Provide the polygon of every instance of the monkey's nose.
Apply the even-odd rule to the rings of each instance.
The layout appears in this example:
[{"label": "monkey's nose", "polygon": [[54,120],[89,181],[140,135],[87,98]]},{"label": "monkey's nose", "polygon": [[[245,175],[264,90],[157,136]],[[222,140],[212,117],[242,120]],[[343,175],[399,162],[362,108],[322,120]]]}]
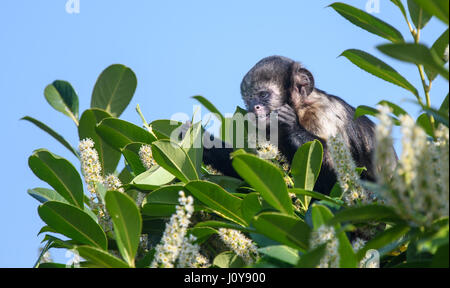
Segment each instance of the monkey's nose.
[{"label": "monkey's nose", "polygon": [[261,109],[261,106],[259,105],[255,105],[254,108],[255,111],[257,111]]}]

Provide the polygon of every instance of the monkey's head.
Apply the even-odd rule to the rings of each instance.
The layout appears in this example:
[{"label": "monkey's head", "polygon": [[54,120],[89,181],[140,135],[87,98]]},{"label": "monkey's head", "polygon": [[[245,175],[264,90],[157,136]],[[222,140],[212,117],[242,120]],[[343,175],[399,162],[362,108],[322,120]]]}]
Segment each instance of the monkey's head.
[{"label": "monkey's head", "polygon": [[271,56],[263,59],[256,64],[244,77],[241,84],[241,94],[248,111],[255,113],[257,118],[263,119],[269,116],[271,112],[278,111],[284,104],[288,104],[296,110],[307,102],[307,98],[314,88],[314,79],[311,73],[302,67],[300,63],[294,61],[288,58],[280,56]]}]

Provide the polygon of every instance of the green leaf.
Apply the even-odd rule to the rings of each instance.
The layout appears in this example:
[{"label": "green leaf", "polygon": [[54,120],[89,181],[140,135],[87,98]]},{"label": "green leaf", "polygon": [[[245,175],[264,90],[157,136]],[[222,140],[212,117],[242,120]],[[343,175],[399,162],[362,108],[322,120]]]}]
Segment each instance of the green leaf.
[{"label": "green leaf", "polygon": [[111,115],[105,111],[97,109],[88,109],[82,114],[78,128],[79,138],[81,140],[88,138],[92,139],[96,145],[94,147],[98,153],[99,159],[102,169],[105,175],[110,174],[115,172],[116,168],[121,156],[120,152],[117,151],[111,146],[102,139],[97,133],[95,128],[103,119],[111,117]]},{"label": "green leaf", "polygon": [[357,253],[357,258],[359,261],[363,259],[366,254],[368,250],[372,249],[376,250],[380,252],[380,254],[385,254],[390,252],[400,246],[402,242],[398,242],[396,246],[396,242],[407,233],[411,229],[406,225],[396,225],[378,234],[364,245],[364,247],[360,249]]},{"label": "green leaf", "polygon": [[379,102],[378,105],[383,105],[387,106],[391,108],[393,114],[398,117],[402,115],[408,115],[408,113],[402,108],[396,104],[386,100],[383,100]]},{"label": "green leaf", "polygon": [[44,95],[49,104],[56,110],[68,116],[78,125],[79,108],[79,104],[78,97],[74,89],[69,82],[57,80],[50,84],[46,87],[44,91]]},{"label": "green leaf", "polygon": [[75,249],[79,252],[80,256],[87,260],[92,261],[93,264],[95,264],[95,267],[104,268],[130,268],[130,266],[122,260],[112,255],[107,252],[97,248],[89,246],[76,246]]},{"label": "green leaf", "polygon": [[107,239],[105,234],[101,228],[88,214],[76,207],[64,203],[53,201],[48,201],[41,205],[38,209],[39,216],[47,225],[59,233],[64,235],[76,241],[105,250],[107,249]]},{"label": "green leaf", "polygon": [[429,14],[420,6],[413,0],[409,0],[407,1],[408,5],[408,8],[412,22],[417,29],[423,29],[429,21],[431,19],[432,15]]},{"label": "green leaf", "polygon": [[449,113],[449,95],[448,93],[446,97],[441,104],[440,108],[439,109],[439,113],[443,115],[448,115]]},{"label": "green leaf", "polygon": [[228,176],[220,175],[204,175],[204,179],[210,182],[212,182],[220,186],[227,191],[231,193],[237,193],[239,188],[240,188],[246,184],[245,182],[240,179]]},{"label": "green leaf", "polygon": [[294,188],[300,188],[306,190],[313,190],[316,181],[319,175],[322,163],[323,151],[322,145],[319,140],[314,140],[314,141],[303,144],[296,152],[292,161],[291,171],[294,181]]},{"label": "green leaf", "polygon": [[277,260],[293,265],[297,264],[300,258],[298,254],[298,251],[290,247],[282,245],[276,245],[272,246],[268,246],[261,248],[258,249],[259,253],[260,253]]},{"label": "green leaf", "polygon": [[309,226],[301,219],[291,216],[274,212],[265,212],[255,216],[252,223],[258,233],[262,234],[280,243],[299,250],[304,251],[308,248],[308,242],[310,230]]},{"label": "green leaf", "polygon": [[163,185],[165,185],[171,182],[175,179],[175,176],[163,168],[162,167],[156,166],[151,169],[144,172],[135,177],[131,182],[131,186],[135,187],[142,190],[153,190],[158,188]]},{"label": "green leaf", "polygon": [[290,191],[288,192],[294,193],[297,195],[303,195],[311,197],[315,199],[326,201],[335,204],[339,206],[343,206],[343,204],[342,202],[337,200],[318,192],[312,191],[307,190],[298,188],[293,188],[288,190]]},{"label": "green leaf", "polygon": [[28,116],[24,116],[26,117],[21,118],[21,120],[25,120],[30,122],[34,124],[41,129],[46,132],[54,138],[59,142],[77,157],[79,157],[77,150],[73,147],[59,134],[53,130],[48,126],[40,121]]},{"label": "green leaf", "polygon": [[70,204],[70,203],[66,201],[64,197],[63,197],[57,192],[53,190],[45,188],[36,188],[32,189],[27,189],[28,194],[37,200],[42,203],[44,203],[48,201],[55,201],[64,202]]},{"label": "green leaf", "polygon": [[435,16],[444,22],[448,25],[449,23],[449,1],[445,0],[413,0],[428,13]]},{"label": "green leaf", "polygon": [[96,131],[101,138],[112,147],[119,151],[124,148],[128,144],[135,142],[139,142],[149,144],[156,140],[153,135],[144,129],[126,121],[120,119],[112,118],[106,118],[101,121],[96,127]]},{"label": "green leaf", "polygon": [[221,268],[241,268],[245,266],[245,264],[243,260],[233,252],[229,251],[225,251],[216,256],[213,261],[213,265],[218,267]]},{"label": "green leaf", "polygon": [[191,235],[195,236],[197,240],[193,242],[196,244],[201,244],[208,240],[211,236],[218,233],[218,231],[217,230],[210,227],[193,227],[195,228],[191,228],[188,230],[188,234]]},{"label": "green leaf", "polygon": [[417,118],[416,123],[419,127],[423,128],[426,133],[431,136],[433,136],[433,130],[432,125],[430,121],[430,119],[427,113],[423,113]]},{"label": "green leaf", "polygon": [[365,71],[386,81],[399,86],[411,92],[417,96],[418,92],[416,88],[394,69],[393,68],[377,58],[363,51],[355,49],[351,49],[344,51],[341,55],[348,59],[357,66]]},{"label": "green leaf", "polygon": [[[344,231],[338,232],[342,229],[339,224],[335,224],[334,228],[337,233],[336,237],[337,237],[339,244],[338,250],[340,257],[339,268],[356,268],[357,266],[356,256],[350,243]],[[331,225],[330,220],[334,219],[331,211],[326,207],[322,205],[315,204],[312,208],[312,219],[314,228],[317,229],[323,225]]]},{"label": "green leaf", "polygon": [[319,265],[322,258],[325,255],[326,251],[326,244],[322,244],[316,248],[303,254],[300,258],[297,264],[298,269],[299,268],[315,268]]},{"label": "green leaf", "polygon": [[128,264],[133,267],[135,262],[135,257],[139,243],[139,240],[142,228],[142,220],[138,208],[132,198],[125,194],[118,191],[107,191],[105,198],[105,203],[107,210],[109,213],[114,226],[114,230],[118,247],[121,254]]},{"label": "green leaf", "polygon": [[216,228],[223,228],[232,229],[240,231],[247,233],[252,233],[256,231],[254,228],[250,227],[246,227],[236,224],[228,222],[224,222],[220,221],[210,220],[211,221],[206,221],[200,222],[194,226],[196,227],[194,228],[201,228],[205,227]]},{"label": "green leaf", "polygon": [[333,9],[349,21],[355,25],[369,32],[384,38],[392,42],[396,43],[400,43],[404,42],[402,34],[396,29],[394,27],[364,11],[343,3],[338,3],[338,2],[330,5]]},{"label": "green leaf", "polygon": [[176,212],[176,206],[179,205],[179,191],[185,190],[182,185],[171,185],[161,187],[153,191],[148,194],[143,202],[142,210],[142,214],[147,216],[160,217],[169,217]]},{"label": "green leaf", "polygon": [[405,43],[401,44],[386,44],[377,46],[377,49],[389,56],[402,61],[416,64],[417,65],[422,65],[430,71],[438,73],[446,79],[449,80],[449,71],[444,67],[444,63],[436,53],[425,46],[421,44],[409,43]]},{"label": "green leaf", "polygon": [[127,163],[136,176],[137,175],[138,175],[145,172],[147,170],[144,166],[140,158],[139,154],[140,148],[146,143],[141,143],[133,142],[128,144],[121,150],[121,151],[125,158]]},{"label": "green leaf", "polygon": [[185,185],[185,187],[195,198],[199,200],[209,208],[219,215],[236,223],[244,226],[248,225],[247,221],[244,218],[241,211],[241,207],[243,200],[239,198],[234,196],[227,192],[221,187],[216,184],[210,182],[204,181],[192,181]]},{"label": "green leaf", "polygon": [[83,209],[83,186],[82,181],[75,167],[67,160],[55,155],[44,149],[38,149],[29,158],[28,163],[30,168],[37,177],[46,182],[51,186],[63,197],[70,203]]},{"label": "green leaf", "polygon": [[381,222],[401,222],[401,219],[398,215],[392,208],[375,204],[370,205],[355,207],[350,207],[337,213],[336,214],[329,224],[332,224],[347,221],[351,221],[355,223],[360,222],[378,221]]},{"label": "green leaf", "polygon": [[431,267],[432,268],[449,268],[449,243],[446,244],[441,246],[440,246],[437,251],[432,260]]},{"label": "green leaf", "polygon": [[269,204],[283,213],[293,215],[293,209],[291,200],[288,194],[287,188],[283,178],[283,174],[276,166],[253,155],[247,154],[241,154],[233,157],[232,165],[241,177],[261,194],[261,195]]},{"label": "green leaf", "polygon": [[184,149],[182,148],[176,143],[169,140],[159,140],[152,143],[152,150],[153,156],[156,162],[162,167],[171,173],[181,181],[186,183],[190,180],[198,180],[199,178],[194,164]]},{"label": "green leaf", "polygon": [[115,117],[119,117],[129,104],[135,92],[137,84],[137,80],[133,71],[124,65],[116,64],[108,67],[101,73],[95,85],[92,96],[91,103],[91,108],[99,108],[107,111]]},{"label": "green leaf", "polygon": [[262,210],[262,205],[259,198],[259,193],[257,193],[253,192],[244,197],[243,201],[242,199],[241,210],[242,214],[247,223],[250,223],[254,216]]},{"label": "green leaf", "polygon": [[376,109],[372,107],[363,105],[359,105],[355,110],[354,115],[354,119],[356,119],[364,115],[368,115],[376,117],[378,115],[379,111]]},{"label": "green leaf", "polygon": [[171,134],[176,130],[176,129],[182,125],[182,123],[177,121],[172,120],[168,120],[162,119],[164,120],[156,120],[150,123],[149,125],[152,129],[155,135],[157,136],[158,140],[167,139],[173,139],[172,136],[176,136]]},{"label": "green leaf", "polygon": [[195,168],[197,174],[200,175],[202,170],[203,153],[202,142],[202,129],[201,122],[196,122],[198,123],[193,124],[187,132],[184,137],[180,144],[180,145],[186,152],[193,164]]},{"label": "green leaf", "polygon": [[221,139],[226,139],[225,136],[225,128],[224,124],[225,122],[225,118],[222,114],[209,100],[202,96],[199,95],[191,97],[195,99],[199,102],[212,113],[216,115],[218,117],[222,124]]},{"label": "green leaf", "polygon": [[[449,29],[447,29],[435,42],[431,48],[432,52],[436,54],[437,56],[441,58],[444,63],[447,63],[449,59],[447,57],[449,56],[445,56],[445,51],[447,48],[449,44]],[[437,74],[436,72],[431,70],[425,69],[425,71],[429,80],[432,81],[436,78]]]},{"label": "green leaf", "polygon": [[407,18],[406,9],[405,11],[404,5],[403,5],[401,0],[391,0],[391,2],[395,4],[400,10],[404,17]]}]

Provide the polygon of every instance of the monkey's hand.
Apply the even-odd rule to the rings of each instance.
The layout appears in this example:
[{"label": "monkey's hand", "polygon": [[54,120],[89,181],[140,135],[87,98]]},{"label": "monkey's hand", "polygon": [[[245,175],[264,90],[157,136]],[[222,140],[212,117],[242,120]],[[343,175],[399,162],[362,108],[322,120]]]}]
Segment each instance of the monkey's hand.
[{"label": "monkey's hand", "polygon": [[281,128],[286,130],[287,133],[292,132],[297,130],[300,126],[297,116],[294,110],[290,105],[286,104],[285,103],[278,111],[278,120]]}]

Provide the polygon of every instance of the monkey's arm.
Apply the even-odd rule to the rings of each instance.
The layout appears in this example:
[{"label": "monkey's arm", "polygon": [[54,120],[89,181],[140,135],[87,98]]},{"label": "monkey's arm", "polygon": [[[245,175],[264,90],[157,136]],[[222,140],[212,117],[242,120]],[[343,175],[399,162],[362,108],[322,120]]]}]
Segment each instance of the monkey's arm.
[{"label": "monkey's arm", "polygon": [[278,111],[278,117],[281,136],[280,139],[285,139],[285,141],[278,141],[282,142],[279,148],[281,149],[283,154],[291,161],[295,153],[299,147],[308,142],[316,140],[320,141],[323,147],[325,156],[326,145],[325,141],[316,136],[305,129],[299,122],[296,114],[292,107],[285,103]]},{"label": "monkey's arm", "polygon": [[327,152],[327,146],[325,141],[306,130],[298,121],[296,113],[290,106],[286,104],[278,111],[278,117],[280,128],[282,134],[280,138],[286,141],[280,141],[280,151],[288,158],[289,162],[292,162],[294,155],[300,146],[308,142],[316,140],[320,141],[323,147],[323,156],[321,169],[315,185],[314,190],[323,194],[328,195],[336,181],[336,175],[332,167],[330,158]]}]

